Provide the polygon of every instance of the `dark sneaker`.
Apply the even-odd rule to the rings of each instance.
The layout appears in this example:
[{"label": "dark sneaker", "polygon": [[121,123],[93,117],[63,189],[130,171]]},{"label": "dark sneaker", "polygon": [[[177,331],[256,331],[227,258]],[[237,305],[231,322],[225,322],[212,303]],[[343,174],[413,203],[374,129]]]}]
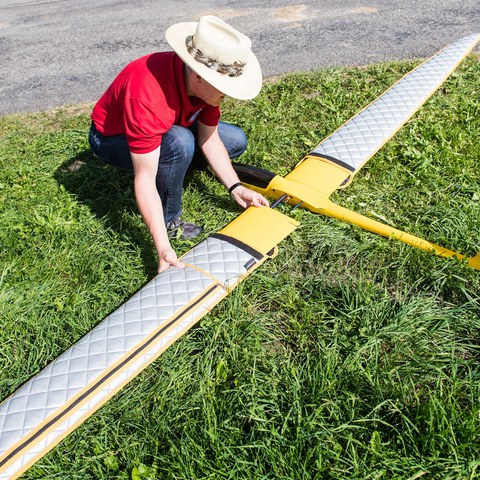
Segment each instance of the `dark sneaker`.
[{"label": "dark sneaker", "polygon": [[203,231],[202,227],[196,225],[192,223],[188,223],[183,221],[179,218],[175,218],[167,223],[166,227],[169,238],[176,238],[191,239],[196,237]]}]

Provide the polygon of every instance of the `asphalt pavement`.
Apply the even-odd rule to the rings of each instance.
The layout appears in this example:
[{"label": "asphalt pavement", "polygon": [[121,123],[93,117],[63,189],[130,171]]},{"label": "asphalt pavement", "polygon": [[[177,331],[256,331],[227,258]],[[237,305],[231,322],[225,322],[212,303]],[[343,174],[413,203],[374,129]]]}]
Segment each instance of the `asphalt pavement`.
[{"label": "asphalt pavement", "polygon": [[164,30],[175,22],[196,20],[203,14],[215,14],[252,38],[253,49],[260,61],[265,78],[291,72],[338,66],[363,65],[387,60],[422,58],[429,56],[459,37],[480,31],[480,2],[476,0],[306,0],[302,3],[270,0],[240,2],[209,0],[183,0],[179,1],[149,0],[134,1],[120,0],[95,1],[91,0],[0,0],[0,114],[44,110],[67,104],[95,102],[123,66],[133,59],[154,51],[171,50],[164,39]]}]

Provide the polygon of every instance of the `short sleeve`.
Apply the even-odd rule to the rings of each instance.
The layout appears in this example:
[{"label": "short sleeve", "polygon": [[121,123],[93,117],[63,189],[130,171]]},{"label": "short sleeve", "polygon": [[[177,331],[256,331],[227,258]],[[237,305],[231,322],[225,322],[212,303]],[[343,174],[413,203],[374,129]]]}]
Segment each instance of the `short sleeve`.
[{"label": "short sleeve", "polygon": [[126,99],[125,103],[124,116],[125,134],[130,150],[134,153],[148,153],[158,148],[161,144],[163,134],[173,125],[174,119],[165,118],[160,115],[161,110],[145,102],[135,99]]}]

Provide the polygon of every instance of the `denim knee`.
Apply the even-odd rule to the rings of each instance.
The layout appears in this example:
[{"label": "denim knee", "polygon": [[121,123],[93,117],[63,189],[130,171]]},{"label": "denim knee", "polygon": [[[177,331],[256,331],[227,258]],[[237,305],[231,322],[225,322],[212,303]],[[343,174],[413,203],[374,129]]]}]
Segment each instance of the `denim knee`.
[{"label": "denim knee", "polygon": [[229,153],[230,158],[235,158],[239,156],[247,150],[248,144],[247,138],[246,135],[243,130],[237,127],[238,128],[238,132],[236,132],[236,139],[235,148],[230,152]]},{"label": "denim knee", "polygon": [[247,149],[248,143],[246,135],[243,130],[239,127],[228,123],[220,122],[218,126],[218,131],[219,135],[227,150],[228,154],[230,158],[235,158],[241,155]]},{"label": "denim knee", "polygon": [[187,168],[191,161],[195,150],[195,138],[192,132],[186,128],[180,126],[174,125],[163,135],[161,148],[160,151],[160,163],[165,163],[170,161],[174,161],[178,164],[182,164]]}]

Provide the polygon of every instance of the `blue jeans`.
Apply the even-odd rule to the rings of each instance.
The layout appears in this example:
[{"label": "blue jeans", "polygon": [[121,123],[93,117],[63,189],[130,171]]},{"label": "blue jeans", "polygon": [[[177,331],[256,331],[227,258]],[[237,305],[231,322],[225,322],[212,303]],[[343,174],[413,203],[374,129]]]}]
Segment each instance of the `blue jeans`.
[{"label": "blue jeans", "polygon": [[[206,165],[206,161],[196,141],[196,123],[188,128],[174,125],[163,135],[156,179],[156,187],[162,202],[165,224],[181,215],[181,201],[184,178],[189,167],[192,163],[196,167],[202,167]],[[92,122],[89,134],[89,143],[95,155],[106,163],[118,168],[133,170],[133,166],[129,149],[125,135],[111,136],[104,136],[97,130]],[[221,121],[218,126],[218,133],[226,148],[230,158],[236,158],[246,150],[247,146],[246,134],[238,127]]]}]

